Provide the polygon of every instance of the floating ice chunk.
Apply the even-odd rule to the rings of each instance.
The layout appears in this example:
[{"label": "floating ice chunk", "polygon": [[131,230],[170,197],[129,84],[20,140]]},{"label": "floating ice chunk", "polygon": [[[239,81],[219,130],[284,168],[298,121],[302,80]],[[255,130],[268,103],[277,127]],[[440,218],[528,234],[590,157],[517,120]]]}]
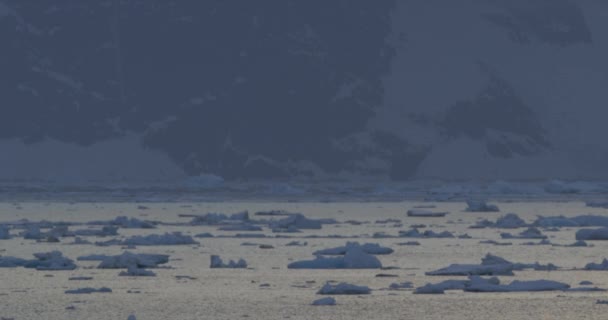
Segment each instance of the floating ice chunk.
[{"label": "floating ice chunk", "polygon": [[316,306],[331,306],[336,305],[336,300],[332,297],[326,297],[324,298],[318,299],[313,301],[311,305]]},{"label": "floating ice chunk", "polygon": [[466,201],[467,205],[466,211],[473,212],[498,212],[499,208],[495,205],[489,204],[487,204],[485,200],[476,200],[470,199]]},{"label": "floating ice chunk", "polygon": [[534,226],[541,227],[576,227],[580,225],[572,219],[561,216],[556,216],[558,217],[539,217],[533,224]]},{"label": "floating ice chunk", "polygon": [[404,242],[396,243],[396,245],[405,246],[417,246],[421,245],[420,242],[416,241],[406,241],[408,242]]},{"label": "floating ice chunk", "polygon": [[351,284],[345,283],[341,283],[334,285],[328,282],[317,292],[318,294],[331,295],[350,295],[367,294],[371,294],[371,288],[364,286],[359,286]]},{"label": "floating ice chunk", "polygon": [[440,233],[437,233],[431,230],[425,230],[424,232],[420,233],[417,228],[413,228],[413,229],[406,231],[399,231],[399,235],[400,237],[411,238],[454,238],[453,234],[447,231],[444,231]]},{"label": "floating ice chunk", "polygon": [[128,315],[130,316],[126,319],[129,320],[136,320],[136,319],[135,315]]},{"label": "floating ice chunk", "polygon": [[400,283],[392,283],[389,285],[389,289],[392,290],[398,290],[409,289],[413,288],[413,283],[411,282],[404,282]]},{"label": "floating ice chunk", "polygon": [[604,216],[592,215],[580,215],[582,216],[577,216],[570,219],[575,222],[580,226],[585,227],[591,226],[608,227],[608,217]]},{"label": "floating ice chunk", "polygon": [[527,226],[526,222],[517,215],[518,214],[513,213],[510,213],[498,218],[496,222],[497,223],[492,224],[491,227],[498,228],[516,228],[525,227]]},{"label": "floating ice chunk", "polygon": [[288,243],[284,246],[307,246],[308,244],[308,242],[292,241]]},{"label": "floating ice chunk", "polygon": [[120,217],[117,217],[113,220],[109,221],[108,224],[121,227],[122,228],[136,228],[149,229],[156,228],[156,225],[152,222],[148,221],[144,221],[136,218],[129,218],[125,216],[118,216]]},{"label": "floating ice chunk", "polygon": [[416,294],[443,294],[447,290],[464,290],[468,286],[475,284],[498,284],[499,282],[498,278],[495,277],[487,279],[476,276],[472,276],[467,280],[446,280],[439,283],[433,284],[428,283],[424,286],[418,288],[413,292]]},{"label": "floating ice chunk", "polygon": [[73,281],[87,281],[92,280],[95,278],[88,276],[78,276],[76,277],[72,277],[68,278],[68,280]]},{"label": "floating ice chunk", "polygon": [[289,264],[287,268],[294,269],[373,269],[382,268],[381,262],[374,256],[364,252],[358,247],[350,247],[343,257],[327,258],[321,256],[317,256],[316,259],[312,260],[297,261]]},{"label": "floating ice chunk", "polygon": [[483,240],[478,243],[483,244],[491,244],[499,246],[509,246],[513,244],[510,242],[500,242],[493,240]]},{"label": "floating ice chunk", "polygon": [[104,287],[98,289],[89,287],[85,287],[87,288],[82,288],[70,290],[66,290],[64,294],[82,294],[101,293],[111,293],[112,291],[110,288]]},{"label": "floating ice chunk", "polygon": [[214,237],[213,234],[207,232],[205,233],[201,233],[194,236],[194,237],[199,238],[210,238]]},{"label": "floating ice chunk", "polygon": [[249,222],[249,215],[247,211],[244,211],[233,214],[229,216],[225,214],[219,213],[208,213],[204,215],[198,216],[194,216],[190,223],[192,225],[215,225],[227,223],[242,222]]},{"label": "floating ice chunk", "polygon": [[0,268],[9,268],[22,267],[30,261],[28,260],[14,257],[6,256],[0,256]]},{"label": "floating ice chunk", "polygon": [[581,285],[593,285],[593,282],[589,281],[582,281],[578,284]]},{"label": "floating ice chunk", "polygon": [[525,292],[548,291],[562,291],[570,288],[571,287],[567,284],[555,281],[545,280],[519,281],[515,280],[507,285],[494,284],[488,283],[474,282],[469,286],[465,287],[464,291],[471,292]]},{"label": "floating ice chunk", "polygon": [[570,292],[604,292],[608,291],[607,289],[605,289],[597,287],[577,287],[573,288],[566,289],[563,291]]},{"label": "floating ice chunk", "polygon": [[244,259],[240,259],[237,261],[230,260],[228,263],[224,263],[221,258],[217,255],[211,255],[211,261],[210,268],[247,268],[247,264],[245,260]]},{"label": "floating ice chunk", "polygon": [[310,219],[306,218],[303,214],[297,213],[277,221],[273,221],[269,226],[273,229],[286,229],[290,228],[301,229],[322,229],[322,221]]},{"label": "floating ice chunk", "polygon": [[98,237],[114,236],[118,235],[118,227],[114,226],[103,226],[101,230],[93,229],[86,229],[76,230],[72,233],[77,236],[100,236]]},{"label": "floating ice chunk", "polygon": [[449,213],[447,212],[435,212],[423,209],[413,209],[407,211],[407,216],[410,217],[444,217]]},{"label": "floating ice chunk", "polygon": [[73,245],[88,245],[92,244],[91,242],[85,239],[79,237],[75,237],[73,242],[72,243],[68,243],[66,244]]},{"label": "floating ice chunk", "polygon": [[399,219],[386,219],[384,220],[376,220],[375,223],[378,224],[382,224],[395,223],[399,223],[403,222]]},{"label": "floating ice chunk", "polygon": [[61,252],[57,251],[53,251],[46,253],[35,253],[34,256],[37,260],[32,260],[27,262],[23,267],[30,268],[34,268],[38,270],[73,270],[77,267],[71,259],[64,257]]},{"label": "floating ice chunk", "polygon": [[532,225],[543,227],[590,227],[594,226],[601,227],[608,227],[608,217],[604,216],[592,215],[582,215],[570,218],[567,218],[563,216],[549,217],[539,217]]},{"label": "floating ice chunk", "polygon": [[364,252],[369,254],[380,255],[390,254],[394,252],[394,250],[390,248],[386,247],[382,247],[376,243],[366,243],[361,245],[357,242],[347,242],[345,246],[343,246],[327,249],[319,250],[313,253],[315,255],[344,255],[350,248],[357,247],[361,249]]},{"label": "floating ice chunk", "polygon": [[608,240],[608,228],[603,227],[605,228],[595,229],[581,229],[577,231],[575,236],[576,240]]},{"label": "floating ice chunk", "polygon": [[0,225],[0,240],[6,240],[11,238],[10,231],[9,227],[4,225]]},{"label": "floating ice chunk", "polygon": [[529,228],[523,231],[517,235],[513,235],[510,233],[501,233],[501,237],[504,239],[546,239],[547,237],[538,229],[534,227],[529,227]]},{"label": "floating ice chunk", "polygon": [[25,231],[21,233],[21,237],[22,235],[24,239],[29,239],[36,240],[41,239],[47,237],[47,235],[41,232],[41,230],[39,226],[35,225],[29,225]]},{"label": "floating ice chunk", "polygon": [[255,213],[255,215],[262,216],[289,216],[295,214],[284,210],[270,210],[268,211],[259,211]]},{"label": "floating ice chunk", "polygon": [[435,271],[427,272],[426,275],[434,276],[463,275],[513,275],[513,270],[522,270],[526,269],[543,270],[548,271],[557,269],[557,267],[552,264],[542,265],[538,263],[531,264],[513,263],[503,258],[488,253],[482,260],[481,265],[473,264],[453,264],[447,267]]},{"label": "floating ice chunk", "polygon": [[97,260],[101,261],[97,268],[104,269],[133,268],[155,268],[162,264],[169,262],[169,255],[157,254],[136,254],[126,251],[120,255],[110,256],[97,256],[79,257],[78,260]]},{"label": "floating ice chunk", "polygon": [[583,268],[586,270],[599,270],[604,271],[608,270],[608,260],[606,259],[602,259],[604,260],[600,263],[589,263]]},{"label": "floating ice chunk", "polygon": [[514,275],[513,271],[515,267],[511,264],[480,265],[474,264],[453,264],[448,267],[433,271],[424,273],[427,275],[432,276],[459,276],[482,275],[503,275],[510,276]]},{"label": "floating ice chunk", "polygon": [[242,224],[233,224],[220,227],[218,230],[223,231],[260,231],[264,230],[260,227],[255,225],[244,223],[240,223]]},{"label": "floating ice chunk", "polygon": [[126,239],[121,242],[122,245],[138,245],[142,246],[163,245],[183,245],[200,244],[190,236],[184,235],[180,232],[174,232],[172,233],[167,233],[160,235],[155,234],[144,236],[140,236],[138,235],[130,237]]},{"label": "floating ice chunk", "polygon": [[136,267],[137,266],[131,265],[130,265],[127,270],[128,271],[123,271],[119,273],[119,276],[134,276],[139,277],[143,276],[145,277],[156,276],[156,274],[152,271]]},{"label": "floating ice chunk", "polygon": [[552,243],[547,239],[542,239],[541,241],[537,242],[526,242],[519,244],[522,245],[527,245],[531,246],[542,245],[552,245]]}]

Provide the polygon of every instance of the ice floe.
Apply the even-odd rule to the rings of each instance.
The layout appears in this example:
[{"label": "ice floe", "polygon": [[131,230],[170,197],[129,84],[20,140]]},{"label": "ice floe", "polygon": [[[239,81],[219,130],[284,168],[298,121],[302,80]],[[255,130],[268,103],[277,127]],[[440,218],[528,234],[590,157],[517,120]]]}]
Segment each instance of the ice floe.
[{"label": "ice floe", "polygon": [[470,228],[483,228],[487,227],[494,228],[503,228],[508,229],[526,227],[527,223],[516,214],[514,213],[509,213],[500,217],[494,222],[485,219],[479,222],[475,225]]},{"label": "ice floe", "polygon": [[542,232],[538,229],[534,227],[529,227],[529,228],[523,231],[516,235],[514,235],[510,233],[502,233],[500,234],[501,238],[506,239],[546,239],[547,237],[546,235],[542,234]]},{"label": "ice floe", "polygon": [[114,219],[109,221],[94,221],[87,223],[90,225],[105,225],[116,226],[121,228],[142,229],[149,229],[156,228],[155,223],[150,221],[145,221],[135,218],[131,217],[131,218],[124,216],[119,216]]},{"label": "ice floe", "polygon": [[221,256],[215,255],[211,255],[211,259],[210,268],[247,268],[247,263],[244,259],[240,259],[237,261],[229,260],[228,263],[224,263],[220,257]]},{"label": "ice floe", "polygon": [[18,267],[33,268],[39,270],[49,271],[56,270],[75,270],[77,267],[71,259],[64,257],[62,253],[58,251],[52,251],[45,253],[37,253],[33,254],[36,259],[32,260],[4,256],[0,256],[0,268],[11,268]]},{"label": "ice floe", "polygon": [[328,257],[318,256],[313,260],[296,261],[289,264],[287,268],[294,269],[375,269],[382,268],[381,262],[374,256],[365,252],[359,247],[349,247],[344,255],[345,256],[326,258]]},{"label": "ice floe", "polygon": [[425,230],[425,231],[421,233],[417,228],[413,228],[413,229],[406,231],[399,231],[399,237],[410,238],[454,238],[453,234],[447,231],[443,231],[439,233],[435,232],[431,230]]},{"label": "ice floe", "polygon": [[449,213],[447,212],[436,212],[423,209],[412,209],[407,211],[407,216],[410,217],[444,217]]},{"label": "ice floe", "polygon": [[67,290],[66,289],[65,294],[82,294],[101,293],[111,293],[112,291],[111,289],[106,287],[98,288],[84,287],[86,288],[82,288]]},{"label": "ice floe", "polygon": [[124,245],[146,246],[169,245],[185,245],[200,244],[190,236],[184,235],[180,232],[172,232],[174,233],[156,234],[148,235],[144,236],[138,235],[127,238],[117,244]]},{"label": "ice floe", "polygon": [[485,200],[477,199],[478,200],[470,199],[466,201],[467,205],[466,211],[473,212],[498,212],[499,208],[495,205],[489,204],[487,204]]},{"label": "ice floe", "polygon": [[329,295],[349,295],[370,294],[372,289],[366,286],[360,286],[342,282],[334,285],[328,282],[317,292],[318,294]]},{"label": "ice floe", "polygon": [[364,252],[369,254],[380,255],[384,255],[393,253],[395,251],[392,249],[387,247],[383,247],[376,243],[366,243],[361,245],[357,242],[347,242],[345,246],[336,247],[327,249],[319,250],[313,253],[315,255],[342,255],[346,254],[348,250],[352,248],[357,247]]},{"label": "ice floe", "polygon": [[326,297],[324,298],[318,299],[313,301],[311,304],[311,305],[316,306],[331,306],[336,305],[336,301],[335,298],[331,297]]},{"label": "ice floe", "polygon": [[600,228],[598,229],[581,229],[576,232],[575,236],[576,240],[608,240],[608,228]]},{"label": "ice floe", "polygon": [[601,263],[589,263],[583,268],[586,270],[592,270],[596,271],[599,270],[604,271],[608,271],[608,260],[604,258]]}]

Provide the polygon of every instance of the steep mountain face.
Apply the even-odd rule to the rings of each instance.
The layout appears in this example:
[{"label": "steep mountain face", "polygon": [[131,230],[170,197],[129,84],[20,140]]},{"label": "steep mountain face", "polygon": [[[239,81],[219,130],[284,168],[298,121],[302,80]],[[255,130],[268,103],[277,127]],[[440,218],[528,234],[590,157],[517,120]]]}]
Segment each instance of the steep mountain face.
[{"label": "steep mountain face", "polygon": [[[3,115],[0,119],[0,147],[11,151],[4,163],[25,163],[44,172],[32,159],[32,149],[50,150],[47,145],[70,145],[69,158],[91,159],[91,154],[116,159],[112,152],[90,152],[94,149],[110,150],[114,140],[122,147],[136,143],[131,153],[120,152],[120,161],[141,162],[157,157],[133,179],[158,171],[171,172],[173,176],[213,173],[229,179],[282,179],[292,177],[372,177],[399,180],[414,178],[608,178],[606,170],[600,171],[608,152],[602,141],[608,81],[608,3],[600,1],[545,0],[387,1],[344,0],[330,1],[313,0],[213,1],[110,0],[97,2],[0,0],[0,37],[4,42],[0,57],[0,88]],[[130,175],[116,166],[104,171],[89,164],[75,170],[87,178],[99,171],[109,179]]]}]

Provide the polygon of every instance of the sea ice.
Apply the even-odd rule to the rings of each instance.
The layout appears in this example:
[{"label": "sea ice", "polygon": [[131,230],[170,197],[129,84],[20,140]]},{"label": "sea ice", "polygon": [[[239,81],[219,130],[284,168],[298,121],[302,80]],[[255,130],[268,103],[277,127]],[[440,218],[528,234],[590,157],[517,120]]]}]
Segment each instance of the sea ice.
[{"label": "sea ice", "polygon": [[589,263],[583,268],[586,270],[599,270],[604,271],[608,270],[608,260],[604,258],[601,263]]},{"label": "sea ice", "polygon": [[327,258],[322,256],[318,256],[313,260],[296,261],[289,264],[287,268],[294,269],[373,269],[382,268],[381,262],[374,256],[364,252],[358,247],[349,247],[344,256],[332,258]]},{"label": "sea ice", "polygon": [[547,237],[538,229],[534,227],[529,227],[529,228],[523,231],[517,235],[514,235],[510,233],[501,233],[501,238],[506,239],[546,239]]},{"label": "sea ice", "polygon": [[317,292],[318,294],[329,295],[348,295],[367,294],[371,294],[371,288],[364,286],[359,286],[342,282],[338,284],[334,285],[328,282]]},{"label": "sea ice", "polygon": [[245,260],[244,259],[240,259],[237,261],[229,260],[229,262],[228,263],[224,263],[221,258],[217,255],[211,255],[211,259],[210,268],[247,268],[247,264]]},{"label": "sea ice", "polygon": [[331,306],[336,305],[336,300],[332,297],[326,297],[324,298],[318,299],[313,301],[311,305],[316,306]]},{"label": "sea ice", "polygon": [[380,255],[384,255],[393,253],[394,251],[393,249],[386,247],[382,247],[376,243],[366,243],[361,245],[357,242],[347,242],[345,246],[336,247],[327,249],[319,250],[313,253],[315,255],[344,255],[350,249],[354,247],[358,247],[364,252],[369,254]]},{"label": "sea ice", "polygon": [[87,288],[83,288],[68,290],[65,291],[66,294],[82,294],[101,293],[111,293],[112,291],[110,288],[104,287],[98,289],[89,287],[85,287]]},{"label": "sea ice", "polygon": [[90,225],[106,225],[115,226],[123,228],[148,229],[157,228],[153,222],[148,221],[144,221],[136,218],[129,218],[125,216],[119,216],[114,219],[109,221],[94,221],[87,223]]},{"label": "sea ice", "polygon": [[499,208],[495,205],[489,204],[487,204],[485,200],[476,200],[470,199],[466,201],[467,205],[466,211],[473,212],[498,212]]},{"label": "sea ice", "polygon": [[581,229],[576,232],[575,236],[576,240],[608,240],[608,228],[603,227],[605,228],[593,229]]},{"label": "sea ice", "polygon": [[413,209],[407,211],[407,216],[410,217],[444,217],[449,213],[447,212],[435,212],[427,210],[421,209]]}]

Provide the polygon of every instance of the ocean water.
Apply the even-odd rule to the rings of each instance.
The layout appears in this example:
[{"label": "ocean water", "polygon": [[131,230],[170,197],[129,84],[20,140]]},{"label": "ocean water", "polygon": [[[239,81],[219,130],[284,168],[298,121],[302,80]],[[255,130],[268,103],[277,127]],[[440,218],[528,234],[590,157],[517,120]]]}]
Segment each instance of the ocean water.
[{"label": "ocean water", "polygon": [[[538,216],[594,214],[606,215],[608,209],[588,208],[581,201],[496,201],[502,212],[490,213],[464,212],[465,204],[461,202],[301,202],[250,201],[145,203],[147,210],[138,209],[139,202],[92,202],[80,203],[44,202],[0,203],[0,222],[22,219],[81,222],[112,219],[119,215],[172,223],[190,221],[179,214],[202,214],[210,212],[232,213],[247,210],[251,212],[279,209],[302,213],[310,218],[332,218],[341,222],[353,220],[361,224],[341,223],[284,235],[294,238],[217,238],[246,232],[219,231],[213,226],[162,225],[155,229],[119,229],[120,236],[178,231],[192,235],[210,231],[216,238],[199,238],[200,245],[164,246],[139,246],[131,252],[170,254],[168,268],[155,269],[156,277],[118,277],[119,270],[96,269],[97,262],[77,261],[78,269],[70,271],[40,271],[22,268],[0,268],[0,317],[19,319],[125,319],[132,314],[140,319],[466,319],[608,319],[608,305],[595,304],[598,299],[608,299],[607,292],[466,293],[461,291],[448,291],[442,295],[414,295],[412,290],[386,290],[392,282],[412,281],[415,287],[461,277],[430,277],[423,273],[457,263],[479,263],[484,254],[491,253],[514,262],[531,263],[553,263],[561,268],[557,271],[519,271],[512,277],[500,277],[501,281],[545,279],[565,282],[576,288],[580,281],[587,280],[601,288],[608,288],[608,272],[576,270],[591,262],[599,262],[608,255],[608,242],[594,241],[591,247],[524,246],[520,243],[539,240],[500,239],[500,232],[518,233],[524,229],[470,229],[470,225],[483,218],[492,220],[512,211],[530,223]],[[302,270],[286,269],[291,261],[313,258],[312,251],[342,245],[347,241],[372,242],[393,248],[395,253],[377,256],[388,270]],[[16,237],[0,241],[0,255],[30,258],[32,253],[59,250],[72,259],[88,254],[121,254],[124,250],[121,246],[67,245],[72,239],[66,238],[60,243],[40,243]],[[332,280],[368,286],[374,291],[369,295],[335,295],[337,306],[311,306],[311,301],[324,297],[315,293],[325,282]],[[471,239],[449,239],[371,238],[377,231],[394,235],[414,224],[424,224],[432,231],[450,231],[456,235],[469,234]],[[410,218],[405,211],[421,204],[435,204],[435,210],[450,212],[445,218]],[[209,269],[211,254],[219,254],[224,260],[243,258],[248,262],[249,269]],[[561,231],[543,231],[553,244],[573,244],[576,228],[561,228]],[[113,293],[69,295],[63,291],[84,287],[110,287]],[[389,218],[402,220],[402,227],[374,222]],[[512,243],[511,247],[478,243],[488,239]],[[257,246],[242,246],[246,242],[272,245],[274,249],[262,249]],[[306,247],[284,246],[293,240],[309,242]],[[69,281],[73,276],[91,276],[93,281]],[[418,240],[421,246],[401,246],[396,243]],[[393,278],[376,277],[380,272],[398,275]],[[92,241],[108,240],[102,238],[88,237]],[[266,228],[263,234],[276,235]],[[189,276],[193,279],[180,279],[176,276]],[[324,236],[317,238],[304,238],[310,235]],[[337,239],[329,235],[349,237]]]}]

